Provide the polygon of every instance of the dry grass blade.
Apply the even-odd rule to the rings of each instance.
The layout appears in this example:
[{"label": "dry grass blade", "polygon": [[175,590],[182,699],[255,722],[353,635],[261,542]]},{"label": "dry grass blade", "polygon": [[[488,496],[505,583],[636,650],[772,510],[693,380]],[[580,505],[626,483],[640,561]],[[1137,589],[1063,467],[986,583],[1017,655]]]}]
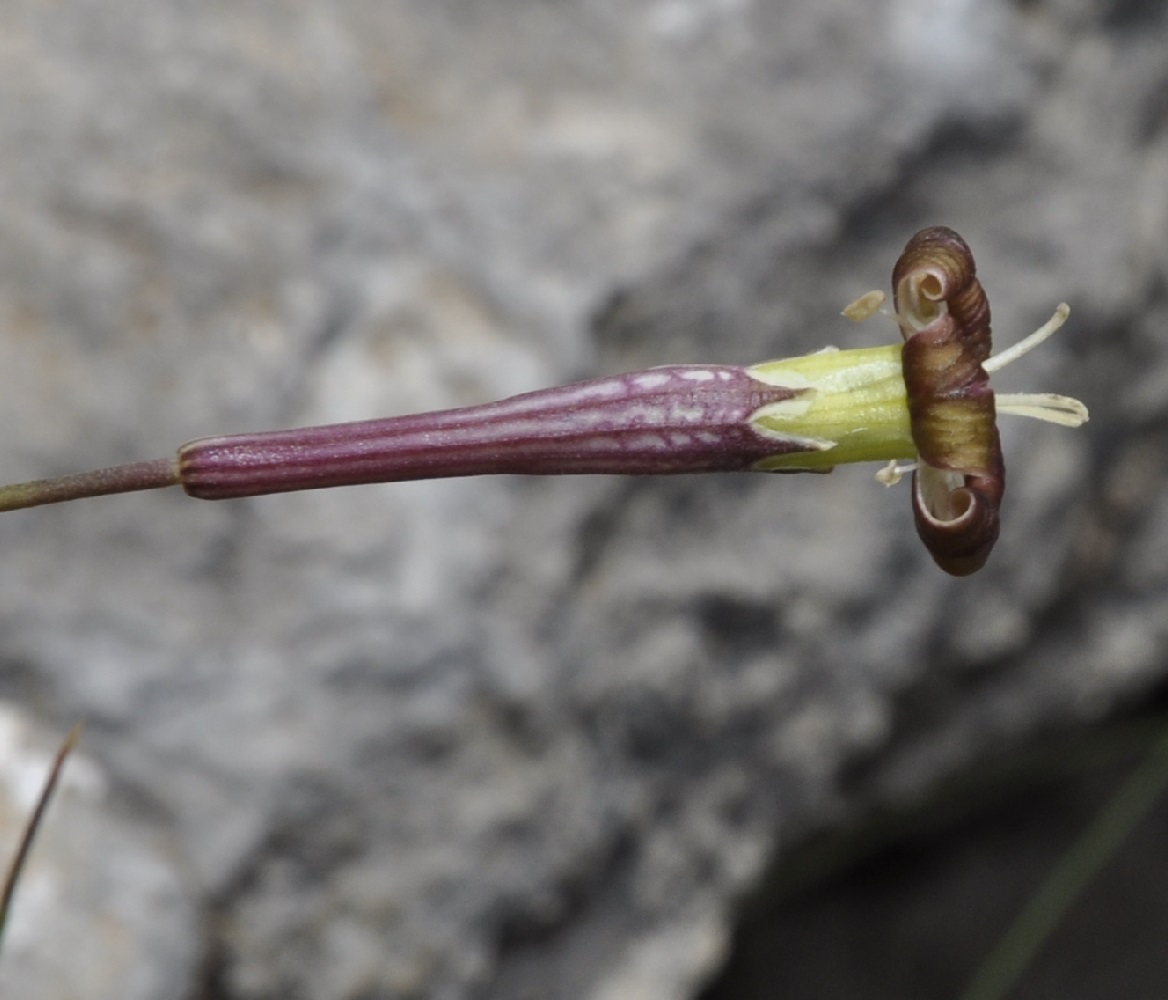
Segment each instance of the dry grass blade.
[{"label": "dry grass blade", "polygon": [[19,879],[44,814],[57,786],[64,764],[80,736],[81,725],[77,724],[71,730],[57,752],[36,804],[24,828],[19,844],[11,862],[4,881],[3,893],[0,897],[0,947],[3,943],[5,930],[12,902]]},{"label": "dry grass blade", "polygon": [[1016,918],[962,995],[960,1000],[1003,1000],[1015,986],[1041,948],[1048,942],[1063,918],[1108,861],[1112,859],[1128,835],[1146,816],[1168,786],[1168,727],[1153,742],[1151,749],[1079,839],[1062,857]]}]

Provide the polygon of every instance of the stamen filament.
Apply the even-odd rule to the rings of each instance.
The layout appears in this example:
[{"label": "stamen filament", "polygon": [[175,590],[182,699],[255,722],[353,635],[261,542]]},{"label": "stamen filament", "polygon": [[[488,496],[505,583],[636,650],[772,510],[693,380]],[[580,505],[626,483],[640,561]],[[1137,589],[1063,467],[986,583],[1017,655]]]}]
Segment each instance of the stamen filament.
[{"label": "stamen filament", "polygon": [[1035,349],[1064,325],[1070,313],[1070,307],[1065,303],[1060,303],[1051,317],[1045,324],[1016,344],[1004,351],[985,360],[981,365],[987,373],[995,372]]},{"label": "stamen filament", "polygon": [[1004,394],[998,393],[995,398],[998,413],[1023,416],[1070,428],[1078,428],[1088,421],[1089,414],[1085,405],[1077,399],[1053,393],[1033,393]]}]

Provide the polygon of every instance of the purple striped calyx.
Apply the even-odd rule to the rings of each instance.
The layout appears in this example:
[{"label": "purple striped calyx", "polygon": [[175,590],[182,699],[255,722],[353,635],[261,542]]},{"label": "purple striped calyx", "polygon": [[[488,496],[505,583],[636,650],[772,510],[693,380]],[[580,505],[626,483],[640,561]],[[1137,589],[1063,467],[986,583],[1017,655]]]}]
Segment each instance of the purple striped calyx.
[{"label": "purple striped calyx", "polygon": [[773,384],[753,376],[747,368],[720,365],[678,365],[657,368],[522,394],[499,402],[361,422],[198,439],[181,447],[177,461],[182,487],[193,497],[216,499],[356,484],[491,474],[657,474],[746,471],[775,456],[822,449],[822,442],[772,432],[751,422],[754,413],[806,396],[808,388]]}]

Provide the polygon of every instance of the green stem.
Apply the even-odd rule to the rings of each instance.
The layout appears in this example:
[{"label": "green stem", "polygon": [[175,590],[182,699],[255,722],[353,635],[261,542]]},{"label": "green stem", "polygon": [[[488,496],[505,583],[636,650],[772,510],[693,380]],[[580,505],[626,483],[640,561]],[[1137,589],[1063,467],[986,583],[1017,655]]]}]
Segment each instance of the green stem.
[{"label": "green stem", "polygon": [[50,479],[37,480],[0,487],[0,511],[8,511],[90,497],[162,488],[179,485],[179,476],[175,460],[160,459],[123,465]]}]

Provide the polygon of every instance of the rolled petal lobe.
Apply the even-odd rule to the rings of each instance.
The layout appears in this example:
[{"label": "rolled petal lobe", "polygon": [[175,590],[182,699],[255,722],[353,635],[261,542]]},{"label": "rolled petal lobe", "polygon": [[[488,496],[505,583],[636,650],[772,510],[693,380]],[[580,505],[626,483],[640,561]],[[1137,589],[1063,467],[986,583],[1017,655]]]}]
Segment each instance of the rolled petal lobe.
[{"label": "rolled petal lobe", "polygon": [[999,534],[999,510],[1005,482],[994,398],[984,366],[992,347],[989,305],[968,246],[958,234],[944,227],[931,227],[913,236],[894,268],[892,283],[897,319],[905,339],[902,361],[912,435],[918,454],[918,468],[914,476],[913,503],[917,532],[939,566],[953,575],[968,575],[983,566]]}]

